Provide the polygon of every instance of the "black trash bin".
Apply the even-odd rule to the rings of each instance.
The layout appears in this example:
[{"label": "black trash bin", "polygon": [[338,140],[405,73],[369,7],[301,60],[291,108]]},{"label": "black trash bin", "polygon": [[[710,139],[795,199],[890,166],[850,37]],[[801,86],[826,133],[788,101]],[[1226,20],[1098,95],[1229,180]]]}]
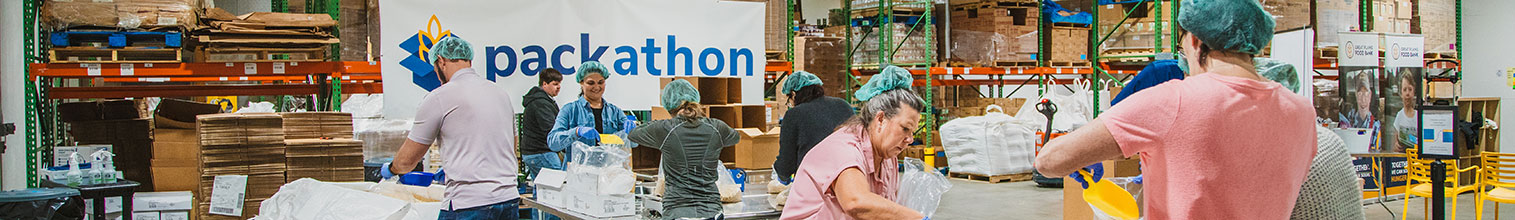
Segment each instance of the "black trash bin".
[{"label": "black trash bin", "polygon": [[78,190],[61,188],[32,188],[28,189],[15,190],[0,192],[0,219],[17,219],[38,220],[61,219],[83,219],[85,215],[85,210],[82,199]]}]

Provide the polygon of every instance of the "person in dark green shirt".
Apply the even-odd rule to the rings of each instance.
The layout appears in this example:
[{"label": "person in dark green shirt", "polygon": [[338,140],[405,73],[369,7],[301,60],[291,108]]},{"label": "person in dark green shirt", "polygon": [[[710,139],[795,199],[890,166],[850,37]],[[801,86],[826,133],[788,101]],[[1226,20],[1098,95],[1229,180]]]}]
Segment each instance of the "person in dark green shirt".
[{"label": "person in dark green shirt", "polygon": [[662,92],[662,106],[670,111],[674,118],[654,121],[636,127],[630,133],[628,139],[642,147],[649,147],[661,151],[661,167],[666,183],[666,191],[663,195],[663,219],[700,218],[711,218],[721,216],[722,212],[719,190],[716,183],[720,172],[725,172],[718,169],[721,149],[737,144],[740,139],[739,134],[726,123],[720,120],[705,117],[699,102],[699,92],[687,81],[680,79],[668,84]]}]

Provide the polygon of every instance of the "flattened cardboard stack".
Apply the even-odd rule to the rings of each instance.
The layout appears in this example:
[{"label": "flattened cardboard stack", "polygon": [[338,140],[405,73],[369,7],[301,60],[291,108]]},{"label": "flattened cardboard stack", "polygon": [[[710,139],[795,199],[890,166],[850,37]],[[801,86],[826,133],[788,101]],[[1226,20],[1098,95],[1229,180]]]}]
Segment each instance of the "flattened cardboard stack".
[{"label": "flattened cardboard stack", "polygon": [[286,145],[285,152],[287,169],[286,174],[286,180],[296,180],[302,178],[312,178],[317,180],[333,182],[350,182],[363,181],[364,176],[362,142],[351,139],[289,139],[284,141]]},{"label": "flattened cardboard stack", "polygon": [[285,183],[286,158],[283,128],[280,115],[271,113],[246,113],[244,114],[214,114],[196,116],[201,146],[201,174],[199,188],[195,193],[199,202],[196,208],[196,213],[200,213],[200,219],[220,219],[232,217],[207,214],[215,176],[224,175],[248,175],[244,203],[243,217],[250,217],[257,213],[260,202],[272,196]]},{"label": "flattened cardboard stack", "polygon": [[1005,7],[998,6],[997,2],[970,3],[954,5],[951,9],[951,50],[953,61],[959,61],[978,66],[1009,66],[1022,65],[1027,62],[1035,65],[1038,39],[1037,30],[1041,13],[1035,2],[1026,1],[1024,5]]},{"label": "flattened cardboard stack", "polygon": [[351,114],[342,112],[300,112],[296,113],[279,113],[283,118],[283,124],[285,139],[308,139],[321,138],[350,139],[354,138],[353,121]]},{"label": "flattened cardboard stack", "polygon": [[203,27],[194,32],[194,40],[200,44],[197,60],[203,62],[248,61],[323,61],[328,55],[330,44],[340,43],[339,39],[334,37],[330,32],[336,21],[326,14],[309,14],[258,12],[236,16],[218,8],[208,8],[202,18]]}]

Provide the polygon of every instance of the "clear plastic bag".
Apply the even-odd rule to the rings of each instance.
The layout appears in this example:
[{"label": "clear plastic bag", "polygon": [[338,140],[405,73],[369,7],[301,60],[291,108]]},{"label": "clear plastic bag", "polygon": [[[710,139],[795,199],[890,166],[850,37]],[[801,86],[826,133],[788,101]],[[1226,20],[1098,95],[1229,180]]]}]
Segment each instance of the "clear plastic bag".
[{"label": "clear plastic bag", "polygon": [[742,193],[740,184],[736,182],[735,178],[731,174],[731,173],[723,164],[717,163],[718,180],[716,183],[718,187],[721,200],[727,203],[740,202]]},{"label": "clear plastic bag", "polygon": [[901,163],[905,169],[899,178],[900,182],[899,189],[897,193],[898,203],[917,211],[928,217],[932,216],[938,207],[941,200],[941,196],[953,186],[944,175],[938,172],[929,172],[925,170],[924,162],[919,159],[913,158],[907,158]]},{"label": "clear plastic bag", "polygon": [[569,163],[567,171],[572,175],[590,175],[595,176],[597,193],[602,195],[629,194],[633,192],[635,181],[635,174],[631,172],[629,164],[630,153],[627,149],[613,145],[590,146],[579,142],[574,142],[572,154],[575,159]]},{"label": "clear plastic bag", "polygon": [[[1135,182],[1137,177],[1114,177],[1110,178],[1104,178],[1103,181],[1109,181],[1124,188],[1128,192],[1136,199],[1138,206],[1138,210],[1143,210],[1142,201],[1142,184]],[[1090,207],[1093,212],[1095,217],[1094,219],[1103,220],[1123,220],[1111,216],[1098,208],[1090,204]],[[1144,215],[1137,218],[1138,219],[1145,219]]]}]

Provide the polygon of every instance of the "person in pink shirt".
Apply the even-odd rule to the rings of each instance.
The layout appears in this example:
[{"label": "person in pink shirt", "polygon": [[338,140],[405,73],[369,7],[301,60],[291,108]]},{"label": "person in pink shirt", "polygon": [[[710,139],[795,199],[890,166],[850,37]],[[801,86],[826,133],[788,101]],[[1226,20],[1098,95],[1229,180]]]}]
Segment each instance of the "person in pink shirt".
[{"label": "person in pink shirt", "polygon": [[1274,22],[1255,0],[1183,0],[1178,20],[1181,28],[1187,32],[1180,45],[1188,67],[1189,77],[1179,81],[1170,81],[1134,94],[1085,126],[1065,136],[1051,140],[1038,156],[1035,163],[1037,170],[1047,176],[1068,175],[1082,169],[1092,170],[1098,182],[1099,163],[1104,160],[1140,155],[1143,161],[1145,211],[1141,212],[1146,219],[1288,219],[1316,152],[1316,142],[1313,107],[1305,98],[1258,74],[1251,59],[1272,39]]},{"label": "person in pink shirt", "polygon": [[814,147],[801,161],[792,183],[781,218],[786,220],[803,219],[927,219],[921,213],[896,203],[899,186],[898,155],[911,143],[920,119],[920,111],[925,107],[923,101],[910,90],[912,79],[907,70],[890,65],[856,92],[855,97],[864,102],[860,112],[844,123],[834,132]]}]

